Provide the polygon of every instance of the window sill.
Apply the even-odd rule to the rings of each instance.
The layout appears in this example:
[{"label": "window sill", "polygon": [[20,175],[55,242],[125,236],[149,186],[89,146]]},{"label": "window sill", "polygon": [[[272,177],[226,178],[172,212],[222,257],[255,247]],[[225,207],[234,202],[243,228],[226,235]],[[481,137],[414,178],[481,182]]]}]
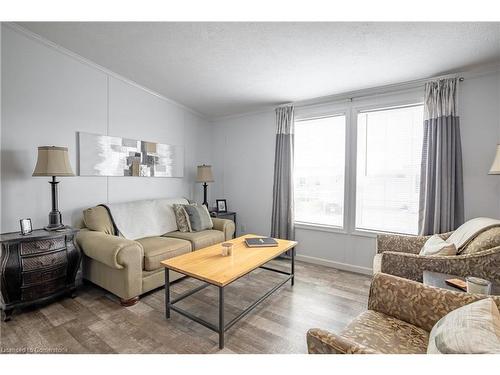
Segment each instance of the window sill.
[{"label": "window sill", "polygon": [[355,229],[351,234],[355,236],[357,236],[375,238],[379,235],[390,235],[409,236],[416,236],[416,234],[401,233],[395,232],[389,232],[372,230],[364,229]]},{"label": "window sill", "polygon": [[295,222],[295,228],[308,230],[321,231],[334,233],[343,234],[347,234],[347,233],[344,228],[336,226],[324,225],[311,223],[299,222]]}]

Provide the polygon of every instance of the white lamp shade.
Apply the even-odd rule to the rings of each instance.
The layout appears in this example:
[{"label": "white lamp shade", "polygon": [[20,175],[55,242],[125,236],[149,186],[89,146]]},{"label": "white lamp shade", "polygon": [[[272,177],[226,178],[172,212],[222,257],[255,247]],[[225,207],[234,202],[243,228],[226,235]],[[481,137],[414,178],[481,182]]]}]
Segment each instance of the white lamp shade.
[{"label": "white lamp shade", "polygon": [[496,175],[500,174],[500,145],[497,145],[497,147],[495,157],[490,169],[489,174],[492,175]]},{"label": "white lamp shade", "polygon": [[203,182],[201,183],[210,182],[214,182],[212,171],[212,167],[209,165],[200,165],[202,166],[197,166],[197,177],[196,182]]},{"label": "white lamp shade", "polygon": [[41,146],[38,149],[38,157],[33,176],[74,176],[69,160],[67,147]]}]

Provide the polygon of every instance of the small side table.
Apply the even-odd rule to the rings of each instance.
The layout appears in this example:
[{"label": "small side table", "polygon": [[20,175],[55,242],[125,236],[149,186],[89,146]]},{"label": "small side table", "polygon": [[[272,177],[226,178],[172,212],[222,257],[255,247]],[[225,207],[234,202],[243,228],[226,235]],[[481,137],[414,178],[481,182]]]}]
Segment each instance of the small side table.
[{"label": "small side table", "polygon": [[0,239],[1,248],[0,257],[0,285],[1,297],[0,306],[4,321],[9,320],[13,310],[48,301],[64,294],[73,296],[77,285],[75,281],[82,257],[81,252],[76,243],[75,238],[78,229],[68,227],[57,231],[48,231],[41,229],[35,230],[30,234],[24,236],[17,232],[1,234]]},{"label": "small side table", "polygon": [[[465,278],[458,276],[449,274],[427,271],[423,271],[423,283],[426,285],[437,287],[454,291],[459,292],[466,292],[461,289],[446,284],[445,280],[450,279],[457,278],[463,280]],[[500,285],[493,283],[492,282],[491,295],[500,295]]]},{"label": "small side table", "polygon": [[231,211],[223,212],[219,212],[215,210],[210,210],[210,215],[215,218],[219,218],[232,220],[235,224],[235,231],[232,238],[236,238],[237,232],[237,216],[236,212]]}]

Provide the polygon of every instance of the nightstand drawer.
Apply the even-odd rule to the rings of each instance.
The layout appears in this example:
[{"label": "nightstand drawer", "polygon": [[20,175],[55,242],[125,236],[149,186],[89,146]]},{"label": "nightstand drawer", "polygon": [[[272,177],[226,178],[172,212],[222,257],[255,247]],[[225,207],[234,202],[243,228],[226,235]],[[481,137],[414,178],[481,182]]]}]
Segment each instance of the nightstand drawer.
[{"label": "nightstand drawer", "polygon": [[21,255],[28,255],[46,252],[58,249],[61,249],[65,247],[65,240],[64,236],[59,238],[41,240],[21,243]]},{"label": "nightstand drawer", "polygon": [[42,270],[23,273],[22,277],[23,279],[23,286],[27,286],[42,283],[60,278],[66,276],[66,265],[61,267],[49,270]]},{"label": "nightstand drawer", "polygon": [[67,260],[66,250],[64,250],[52,253],[39,256],[27,257],[21,258],[23,272],[51,267],[59,265],[65,264]]},{"label": "nightstand drawer", "polygon": [[41,298],[47,296],[60,290],[65,288],[65,278],[60,278],[55,280],[54,280],[41,284],[32,287],[22,288],[21,297],[21,301],[28,301],[32,300],[36,298]]}]

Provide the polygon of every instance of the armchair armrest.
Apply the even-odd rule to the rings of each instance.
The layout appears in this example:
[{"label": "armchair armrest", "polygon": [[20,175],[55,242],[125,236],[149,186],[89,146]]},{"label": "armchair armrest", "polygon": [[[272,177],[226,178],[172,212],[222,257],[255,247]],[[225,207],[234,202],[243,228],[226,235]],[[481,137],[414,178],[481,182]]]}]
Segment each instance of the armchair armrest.
[{"label": "armchair armrest", "polygon": [[[418,254],[425,243],[432,235],[424,236],[403,235],[391,234],[378,234],[377,237],[377,253],[382,253],[386,251],[398,252],[414,254]],[[448,232],[439,235],[444,239],[447,239],[451,234],[453,232]]]},{"label": "armchair armrest", "polygon": [[85,254],[85,255],[114,269],[121,269],[139,264],[141,270],[144,255],[144,251],[140,243],[117,236],[107,234],[103,232],[93,231],[82,229],[77,235],[76,239],[78,244]]},{"label": "armchair armrest", "polygon": [[309,330],[307,333],[307,345],[309,354],[374,354],[379,353],[374,350],[363,345],[352,341],[330,332],[315,328]]},{"label": "armchair armrest", "polygon": [[213,225],[213,229],[218,230],[223,232],[225,237],[225,240],[231,240],[235,232],[235,224],[232,220],[217,218],[212,218]]},{"label": "armchair armrest", "polygon": [[500,247],[490,249],[473,254],[450,256],[421,256],[417,254],[402,253],[393,251],[386,251],[381,254],[381,272],[417,281],[422,281],[424,270],[444,273],[456,275],[464,277],[470,275],[481,277],[500,283],[500,274],[498,270],[500,266]]},{"label": "armchair armrest", "polygon": [[[394,276],[381,273],[376,273],[372,281],[369,296],[368,309],[380,312],[419,327],[429,332],[437,321],[450,312],[460,307],[470,303],[487,297],[488,296],[467,293],[457,292],[445,289],[429,286],[413,281]],[[493,297],[498,306],[500,306],[500,297]]]}]

